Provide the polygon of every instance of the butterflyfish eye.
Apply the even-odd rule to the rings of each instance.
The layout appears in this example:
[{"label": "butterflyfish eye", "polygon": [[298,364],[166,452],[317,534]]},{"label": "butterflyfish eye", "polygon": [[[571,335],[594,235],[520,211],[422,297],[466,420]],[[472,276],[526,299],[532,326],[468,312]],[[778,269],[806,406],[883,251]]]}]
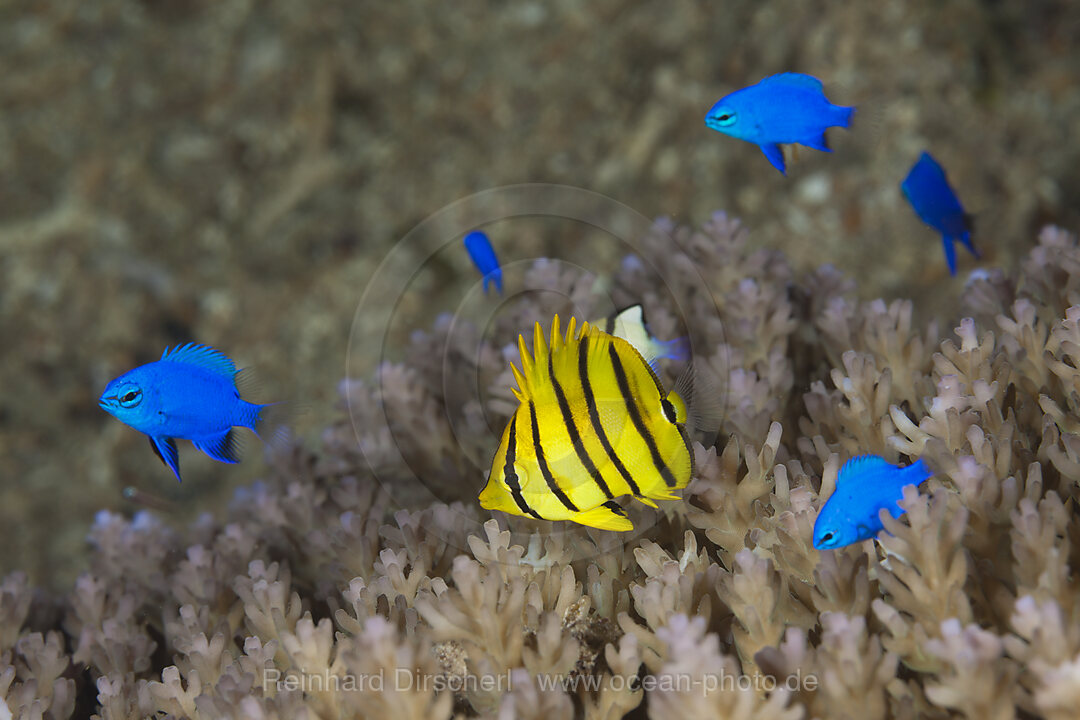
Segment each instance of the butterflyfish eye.
[{"label": "butterflyfish eye", "polygon": [[142,394],[141,390],[129,390],[118,398],[120,403],[123,407],[134,407],[140,402]]}]

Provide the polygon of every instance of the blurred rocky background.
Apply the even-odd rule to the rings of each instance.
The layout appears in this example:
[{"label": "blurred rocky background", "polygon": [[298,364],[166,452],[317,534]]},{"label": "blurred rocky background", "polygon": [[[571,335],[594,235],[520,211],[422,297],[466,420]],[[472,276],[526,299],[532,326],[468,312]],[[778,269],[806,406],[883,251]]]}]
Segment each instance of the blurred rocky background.
[{"label": "blurred rocky background", "polygon": [[[422,219],[459,198],[493,187],[524,182],[560,183],[600,192],[649,217],[668,214],[695,226],[720,207],[745,220],[755,244],[783,249],[800,270],[829,262],[858,279],[862,297],[917,297],[917,314],[953,318],[966,275],[976,267],[1013,265],[1046,222],[1080,228],[1080,82],[1080,4],[1068,2],[774,0],[630,2],[611,0],[495,3],[104,0],[10,0],[0,4],[0,541],[0,574],[23,567],[35,583],[65,587],[83,562],[84,538],[97,510],[152,505],[178,517],[219,510],[235,488],[262,471],[257,440],[240,466],[217,465],[180,443],[186,482],[179,488],[140,435],[101,412],[95,402],[106,381],[181,341],[208,342],[260,373],[259,400],[287,398],[301,406],[300,433],[325,425],[338,412],[336,391],[359,298],[384,254]],[[707,130],[703,114],[723,94],[785,69],[818,75],[833,102],[859,106],[853,131],[831,130],[832,155],[803,149],[782,178],[755,147]],[[976,223],[981,262],[961,253],[959,277],[950,279],[936,233],[920,224],[899,193],[898,183],[924,148],[939,158]],[[493,237],[504,260],[570,253],[589,259],[572,230]],[[452,288],[478,280],[462,250],[438,257],[420,305],[433,316]],[[604,273],[605,254],[589,268]]]}]

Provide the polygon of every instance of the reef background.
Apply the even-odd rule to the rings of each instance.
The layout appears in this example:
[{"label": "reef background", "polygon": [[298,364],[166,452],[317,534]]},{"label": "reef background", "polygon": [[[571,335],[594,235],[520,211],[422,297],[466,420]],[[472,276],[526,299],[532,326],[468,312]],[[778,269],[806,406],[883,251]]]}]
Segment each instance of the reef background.
[{"label": "reef background", "polygon": [[[0,9],[0,388],[0,719],[81,717],[479,717],[1072,718],[1080,698],[1080,536],[1074,519],[1080,478],[1080,246],[1066,229],[1080,227],[1078,157],[1080,8],[1071,3],[670,3],[323,3],[235,2],[6,3]],[[697,473],[680,501],[631,512],[638,530],[624,536],[482,512],[474,501],[498,433],[511,410],[512,339],[556,311],[590,317],[639,300],[660,338],[691,332],[701,386],[718,389],[722,422],[715,447],[695,446]],[[241,466],[215,464],[182,443],[179,487],[136,434],[95,407],[106,380],[187,340],[212,343],[261,375],[257,399],[287,399],[301,409],[297,438],[264,454],[254,440]],[[394,332],[380,343],[361,298],[384,254],[430,214],[463,196],[520,181],[557,183],[593,190],[657,221],[616,241],[584,225],[537,217],[490,226],[513,287],[532,289],[502,306],[476,292],[477,277],[454,237],[431,259],[405,257]],[[830,133],[835,153],[804,151],[782,179],[754,147],[708,131],[701,117],[720,95],[789,68],[822,76],[832,100],[862,107],[854,131]],[[843,459],[862,452],[928,460],[935,473],[882,540],[818,554],[809,541],[814,516]],[[961,276],[948,277],[938,238],[915,219],[896,186],[922,149],[933,150],[979,223],[980,263],[961,253]],[[269,683],[266,671],[357,677],[406,667],[414,675],[462,680],[486,673],[512,678],[512,689],[294,692]],[[707,692],[625,684],[643,671],[648,678],[816,677],[816,688]],[[597,680],[594,690],[543,690],[541,675]]]},{"label": "reef background", "polygon": [[[557,182],[603,193],[650,217],[667,214],[696,225],[719,206],[744,219],[755,246],[782,249],[799,272],[828,261],[859,280],[860,297],[917,296],[916,316],[953,316],[965,273],[975,267],[1014,266],[1045,221],[1079,227],[1080,137],[1079,5],[1068,2],[734,2],[730,3],[516,2],[482,4],[267,1],[73,3],[19,0],[0,5],[0,388],[0,572],[26,569],[33,584],[68,588],[85,561],[85,537],[97,509],[133,510],[120,491],[128,485],[162,500],[179,523],[201,511],[219,512],[236,487],[265,471],[255,446],[243,466],[222,467],[182,447],[186,483],[177,487],[138,434],[99,411],[95,399],[108,378],[158,356],[164,346],[194,339],[220,347],[263,377],[261,398],[298,400],[306,409],[299,426],[308,436],[340,415],[334,404],[357,299],[385,251],[426,215],[469,193],[517,182]],[[707,130],[702,115],[720,95],[788,68],[823,77],[830,99],[863,107],[854,132],[830,131],[834,154],[805,150],[783,179],[753,147]],[[924,147],[941,159],[969,210],[977,214],[981,264],[960,252],[961,277],[949,279],[938,240],[907,208],[896,185]],[[564,228],[494,238],[505,257],[563,256],[577,238]],[[437,262],[424,299],[433,312],[458,284],[476,281],[463,252]],[[575,258],[600,273],[609,259]]]}]

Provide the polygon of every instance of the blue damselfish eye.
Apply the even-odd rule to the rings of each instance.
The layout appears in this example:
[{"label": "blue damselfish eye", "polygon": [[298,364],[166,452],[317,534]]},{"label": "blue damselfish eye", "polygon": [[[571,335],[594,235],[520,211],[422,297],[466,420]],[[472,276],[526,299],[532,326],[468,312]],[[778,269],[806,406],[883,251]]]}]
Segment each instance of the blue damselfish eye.
[{"label": "blue damselfish eye", "polygon": [[134,389],[126,392],[118,398],[121,406],[129,408],[137,406],[141,402],[142,396],[142,391],[138,389]]},{"label": "blue damselfish eye", "polygon": [[735,122],[737,116],[735,112],[725,111],[715,115],[711,118],[719,125],[724,126],[729,126]]}]

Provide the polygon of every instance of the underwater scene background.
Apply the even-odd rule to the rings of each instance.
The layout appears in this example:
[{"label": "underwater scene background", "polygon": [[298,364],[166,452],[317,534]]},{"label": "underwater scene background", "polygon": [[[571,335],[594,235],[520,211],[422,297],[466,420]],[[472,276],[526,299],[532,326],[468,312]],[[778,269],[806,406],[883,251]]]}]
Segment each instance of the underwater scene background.
[{"label": "underwater scene background", "polygon": [[[0,337],[0,717],[548,717],[1073,717],[1080,697],[1076,498],[1080,476],[1080,248],[1079,5],[1067,2],[516,2],[492,3],[16,1],[0,4]],[[633,512],[635,531],[625,535],[488,513],[476,501],[509,414],[517,336],[559,315],[590,319],[640,301],[658,338],[687,335],[721,410],[719,432],[696,438],[694,475],[680,500]],[[189,340],[216,346],[260,378],[252,399],[296,407],[293,440],[266,448],[251,436],[241,465],[221,465],[180,444],[185,481],[179,485],[138,433],[102,413],[96,400],[110,379]],[[831,153],[801,148],[781,176],[755,147],[707,129],[703,115],[719,97],[784,70],[820,77],[832,102],[858,107],[851,130],[830,129]],[[813,521],[844,460],[867,452],[905,463],[922,455],[936,472],[876,542],[819,552],[811,543]],[[961,250],[957,277],[949,277],[939,234],[919,222],[898,186],[924,149],[934,153],[974,221],[978,260]],[[484,295],[460,237],[482,223],[500,254],[507,294]],[[669,388],[680,367],[660,373]]]}]

